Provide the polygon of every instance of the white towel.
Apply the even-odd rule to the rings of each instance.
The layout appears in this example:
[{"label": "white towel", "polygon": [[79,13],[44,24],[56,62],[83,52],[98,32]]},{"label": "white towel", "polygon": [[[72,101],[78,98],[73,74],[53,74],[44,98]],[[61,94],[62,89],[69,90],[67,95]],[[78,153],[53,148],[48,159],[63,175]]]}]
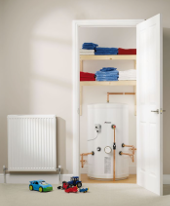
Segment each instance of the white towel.
[{"label": "white towel", "polygon": [[80,49],[80,53],[93,53],[94,55],[94,50],[92,50]]},{"label": "white towel", "polygon": [[80,49],[80,55],[94,55],[95,54],[94,50],[92,50]]},{"label": "white towel", "polygon": [[129,69],[131,70],[119,71],[119,78],[120,82],[122,80],[136,80],[136,70],[134,69]]},{"label": "white towel", "polygon": [[80,53],[80,55],[93,55],[95,54],[89,53]]}]

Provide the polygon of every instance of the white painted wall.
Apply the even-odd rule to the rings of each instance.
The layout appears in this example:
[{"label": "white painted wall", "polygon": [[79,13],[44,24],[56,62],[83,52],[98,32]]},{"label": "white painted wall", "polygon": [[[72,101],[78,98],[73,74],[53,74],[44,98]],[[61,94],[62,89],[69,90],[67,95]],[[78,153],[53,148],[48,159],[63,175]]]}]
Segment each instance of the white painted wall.
[{"label": "white painted wall", "polygon": [[[158,13],[162,13],[162,21],[164,29],[164,107],[167,111],[164,115],[164,174],[170,174],[170,166],[169,162],[170,152],[169,148],[170,142],[169,136],[170,132],[169,122],[170,110],[170,100],[169,96],[170,80],[169,82],[170,71],[169,67],[170,63],[169,53],[170,43],[170,14],[169,10],[170,6],[170,1],[164,0],[145,0],[141,1],[133,0],[97,0],[28,0],[0,0],[0,57],[0,95],[0,173],[2,173],[2,166],[7,164],[7,125],[6,116],[9,114],[55,114],[59,117],[58,126],[58,139],[59,143],[58,152],[58,161],[64,168],[63,173],[72,173],[72,140],[73,136],[72,131],[72,53],[72,20],[89,19],[146,19]],[[105,102],[106,90],[103,95]],[[113,102],[113,97],[110,98]]]},{"label": "white painted wall", "polygon": [[[136,48],[136,28],[87,28],[81,27],[79,30],[79,49],[84,42],[92,42],[97,44],[102,47],[113,47],[132,48]],[[133,87],[89,87],[83,87],[83,106],[82,115],[80,118],[80,152],[82,153],[91,152],[87,150],[87,108],[87,104],[98,103],[107,103],[107,92],[133,92]],[[136,146],[136,117],[134,114],[134,106],[135,96],[127,96],[117,95],[115,96],[110,96],[110,102],[119,103],[127,103],[129,106],[129,120],[130,124],[129,131],[129,144],[132,144]],[[107,67],[111,66],[116,67],[119,71],[124,70],[130,69],[134,69],[134,61],[84,61],[83,67],[83,71],[87,72],[94,73],[99,70],[103,67]],[[129,158],[130,164],[130,172],[134,173],[135,169],[136,163],[133,163]],[[87,162],[84,168],[80,168],[82,173],[86,173],[87,169]]]}]

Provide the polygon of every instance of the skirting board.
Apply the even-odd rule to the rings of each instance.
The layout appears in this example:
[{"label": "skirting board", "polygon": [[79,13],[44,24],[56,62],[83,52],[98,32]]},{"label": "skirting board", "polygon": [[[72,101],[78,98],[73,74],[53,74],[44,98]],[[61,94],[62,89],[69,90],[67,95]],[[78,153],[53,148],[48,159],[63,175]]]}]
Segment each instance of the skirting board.
[{"label": "skirting board", "polygon": [[[57,174],[44,174],[40,175],[36,174],[37,175],[31,174],[27,175],[21,174],[13,175],[15,174],[6,174],[6,181],[7,183],[16,184],[29,184],[29,182],[30,180],[43,179],[48,182],[54,184],[59,184],[59,175]],[[73,174],[61,174],[61,181],[69,181],[71,176],[73,176]],[[170,174],[164,174],[163,177],[163,184],[170,184]],[[1,174],[0,175],[0,183],[4,183],[4,177],[3,173]]]},{"label": "skirting board", "polygon": [[[6,174],[6,183],[15,184],[29,184],[29,181],[34,180],[42,179],[52,184],[58,184],[62,182],[63,181],[69,181],[71,176],[73,176],[73,174],[61,174],[61,179],[59,183],[59,174]],[[4,183],[4,175],[2,174],[0,174],[0,183]]]},{"label": "skirting board", "polygon": [[170,184],[170,174],[164,174],[163,177],[163,184]]}]

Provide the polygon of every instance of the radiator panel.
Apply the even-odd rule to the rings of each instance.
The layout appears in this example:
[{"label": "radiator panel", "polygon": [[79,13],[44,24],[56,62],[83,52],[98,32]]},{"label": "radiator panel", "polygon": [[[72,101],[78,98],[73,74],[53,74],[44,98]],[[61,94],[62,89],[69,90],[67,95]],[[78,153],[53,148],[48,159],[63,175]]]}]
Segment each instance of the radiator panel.
[{"label": "radiator panel", "polygon": [[8,170],[11,171],[56,171],[57,159],[56,154],[57,156],[56,150],[57,146],[56,137],[56,117],[53,115],[10,115],[7,117],[8,123]]}]

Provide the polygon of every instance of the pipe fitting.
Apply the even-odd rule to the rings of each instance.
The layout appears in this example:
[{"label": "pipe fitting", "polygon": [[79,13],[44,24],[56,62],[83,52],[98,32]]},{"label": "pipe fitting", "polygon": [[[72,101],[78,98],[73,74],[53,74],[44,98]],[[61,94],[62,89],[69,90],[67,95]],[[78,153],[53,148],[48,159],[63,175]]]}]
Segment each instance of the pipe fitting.
[{"label": "pipe fitting", "polygon": [[112,124],[114,125],[111,125],[111,128],[114,129],[116,128],[116,125]]},{"label": "pipe fitting", "polygon": [[86,160],[83,159],[84,156],[93,155],[95,154],[93,150],[91,153],[84,153],[80,154],[81,158],[80,163],[81,161],[81,168],[83,168],[86,161]]}]

